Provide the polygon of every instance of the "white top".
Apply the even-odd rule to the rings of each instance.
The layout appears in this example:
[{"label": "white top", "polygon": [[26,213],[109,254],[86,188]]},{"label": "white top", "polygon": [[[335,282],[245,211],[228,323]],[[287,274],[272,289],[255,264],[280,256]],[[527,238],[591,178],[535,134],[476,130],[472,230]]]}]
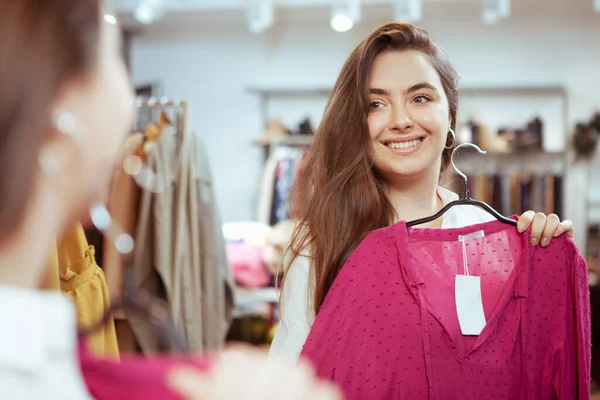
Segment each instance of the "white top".
[{"label": "white top", "polygon": [[[294,360],[298,359],[311,328],[314,318],[312,293],[315,285],[309,285],[309,270],[310,264],[307,257],[297,257],[292,264],[284,285],[281,296],[282,304],[282,310],[281,321],[271,345],[269,355],[273,357],[284,357]],[[492,221],[496,218],[479,207],[466,205],[467,206],[454,206],[443,215],[442,228],[458,228]],[[458,195],[442,187],[438,187],[438,193],[444,205],[458,199]]]},{"label": "white top", "polygon": [[33,400],[46,399],[79,400],[91,399],[80,371],[77,349],[76,324],[76,315],[74,306],[66,296],[61,293],[4,286],[0,286],[0,317],[2,321],[0,332],[0,398],[8,400]]}]

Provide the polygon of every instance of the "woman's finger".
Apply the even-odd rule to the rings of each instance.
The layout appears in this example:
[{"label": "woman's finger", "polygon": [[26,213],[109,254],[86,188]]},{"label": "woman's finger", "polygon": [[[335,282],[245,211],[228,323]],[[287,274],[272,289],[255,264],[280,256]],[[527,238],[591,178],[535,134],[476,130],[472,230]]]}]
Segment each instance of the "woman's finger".
[{"label": "woman's finger", "polygon": [[555,214],[551,214],[547,216],[544,230],[543,231],[541,239],[541,243],[542,247],[546,247],[550,242],[552,238],[560,223],[559,217]]},{"label": "woman's finger", "polygon": [[518,220],[517,227],[519,233],[522,233],[526,231],[532,223],[536,214],[534,213],[536,212],[529,210],[531,211],[527,211],[520,216]]},{"label": "woman's finger", "polygon": [[535,246],[539,244],[546,224],[546,215],[542,213],[536,213],[534,217],[531,225],[530,242],[531,246]]},{"label": "woman's finger", "polygon": [[573,238],[574,236],[574,227],[572,221],[568,220],[565,220],[561,222],[560,223],[556,229],[553,234],[553,237],[557,237],[563,234],[567,234],[569,237]]}]

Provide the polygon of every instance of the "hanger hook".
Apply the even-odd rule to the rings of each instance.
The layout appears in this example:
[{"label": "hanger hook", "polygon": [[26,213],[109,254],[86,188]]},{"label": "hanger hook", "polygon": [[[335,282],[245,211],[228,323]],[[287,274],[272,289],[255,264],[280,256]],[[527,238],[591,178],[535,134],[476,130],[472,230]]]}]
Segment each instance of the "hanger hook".
[{"label": "hanger hook", "polygon": [[451,155],[451,163],[453,168],[457,174],[463,178],[465,185],[465,199],[470,199],[470,193],[468,187],[468,179],[466,175],[456,167],[456,165],[454,161],[454,157],[458,149],[464,147],[472,147],[476,149],[480,153],[478,154],[486,155],[488,151],[483,151],[480,147],[472,143],[467,142],[459,145],[454,149]]}]

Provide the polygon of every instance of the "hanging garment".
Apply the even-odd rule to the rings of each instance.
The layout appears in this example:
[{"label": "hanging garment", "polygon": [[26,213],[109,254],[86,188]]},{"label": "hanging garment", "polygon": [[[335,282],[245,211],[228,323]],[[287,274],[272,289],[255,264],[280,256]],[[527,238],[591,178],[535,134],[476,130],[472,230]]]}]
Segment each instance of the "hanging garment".
[{"label": "hanging garment", "polygon": [[[545,248],[529,246],[529,234],[519,234],[512,225],[493,221],[464,228],[443,230],[407,228],[404,222],[372,232],[361,243],[339,273],[317,317],[303,351],[303,356],[313,362],[320,377],[332,380],[341,386],[348,399],[527,399],[590,399],[590,324],[587,268],[572,240],[564,235],[555,239]],[[478,335],[463,335],[457,312],[455,298],[455,275],[465,273],[461,236],[471,235],[483,231],[484,237],[465,242],[466,261],[471,275],[481,277],[482,306],[486,324]]]},{"label": "hanging garment", "polygon": [[[106,282],[102,269],[98,266],[95,260],[95,248],[88,245],[83,227],[79,222],[75,227],[64,236],[52,250],[47,288],[56,288],[56,279],[51,277],[59,277],[59,286],[60,290],[70,296],[74,302],[77,312],[78,325],[84,327],[90,326],[101,320],[110,307],[110,299]],[[91,350],[95,355],[113,358],[119,358],[119,353],[114,322],[111,318],[106,324],[87,339]]]},{"label": "hanging garment", "polygon": [[303,165],[302,159],[306,151],[301,148],[281,146],[275,149],[267,161],[264,169],[259,193],[258,222],[270,225],[273,225],[289,217],[289,199],[290,191],[298,175],[300,169]]},{"label": "hanging garment", "polygon": [[510,179],[510,188],[512,209],[510,213],[507,213],[503,215],[521,214],[523,207],[521,203],[521,179],[520,175],[516,174],[511,174]]},{"label": "hanging garment", "polygon": [[[114,170],[109,197],[107,206],[114,222],[126,233],[134,237],[137,220],[138,208],[141,189],[134,179],[125,169],[125,163],[129,161],[128,157],[135,155],[143,144],[144,138],[142,133],[135,133],[128,136],[121,147],[121,153],[119,158],[123,162]],[[119,253],[110,239],[105,238],[103,249],[103,264],[99,264],[105,273],[111,299],[120,299],[122,295],[122,281],[126,268],[123,255]]]},{"label": "hanging garment", "polygon": [[504,215],[511,215],[516,213],[513,206],[511,202],[511,186],[510,177],[505,174],[501,174],[501,186],[500,190],[501,200],[501,213]]},{"label": "hanging garment", "polygon": [[[177,241],[182,238],[175,237],[177,213],[185,211],[176,209],[177,203],[175,196],[179,187],[180,177],[184,172],[177,169],[174,136],[166,132],[162,133],[146,156],[146,166],[154,173],[153,186],[142,189],[138,214],[132,268],[138,275],[143,288],[151,295],[167,302],[174,324],[181,330],[185,324],[180,297],[184,292],[190,297],[192,288],[198,291],[199,285],[189,276],[192,268],[185,268],[187,280],[184,287],[179,273],[181,264],[176,255]],[[143,353],[148,354],[173,350],[166,344],[160,343],[158,333],[148,328],[148,322],[125,310],[126,318]],[[187,167],[184,159],[178,164],[182,168]],[[201,318],[199,311],[193,320],[197,321]],[[199,331],[195,335],[202,335]]]},{"label": "hanging garment", "polygon": [[[159,187],[152,190],[142,190],[136,235],[133,268],[141,277],[144,289],[154,296],[166,300],[175,326],[184,334],[191,352],[220,347],[224,344],[233,309],[233,281],[227,259],[223,235],[215,204],[205,151],[200,141],[191,134],[187,122],[183,122],[184,128],[175,135],[170,132],[163,132],[157,140],[155,148],[147,155],[147,165],[158,178]],[[146,322],[129,313],[127,317],[142,351],[147,354],[175,350],[168,345],[160,343],[156,332],[149,330]]]},{"label": "hanging garment", "polygon": [[554,175],[554,204],[555,212],[562,220],[563,206],[563,177],[560,175]]},{"label": "hanging garment", "polygon": [[263,248],[264,246],[241,242],[226,243],[227,257],[232,269],[233,276],[236,283],[244,287],[252,289],[257,289],[265,286],[269,284],[271,280],[270,276],[263,261]]},{"label": "hanging garment", "polygon": [[[175,296],[175,283],[173,279],[174,260],[173,256],[174,236],[173,232],[174,200],[174,189],[177,181],[177,177],[173,162],[174,154],[174,143],[171,135],[165,134],[160,136],[150,152],[146,155],[146,166],[153,172],[156,187],[142,189],[138,214],[132,268],[138,275],[143,288],[152,295],[168,302]],[[146,321],[131,313],[125,312],[128,322],[143,353],[150,354],[171,349],[162,347],[157,333],[149,329]],[[181,313],[173,313],[173,318],[180,321]]]},{"label": "hanging garment", "polygon": [[183,400],[180,396],[172,391],[167,385],[168,373],[175,367],[182,367],[191,368],[201,372],[207,371],[211,365],[210,359],[198,357],[190,358],[175,357],[163,355],[157,355],[150,358],[140,357],[124,357],[119,363],[92,357],[84,345],[79,346],[79,359],[84,379],[89,391],[96,400],[113,400],[117,399],[138,400]]},{"label": "hanging garment", "polygon": [[546,214],[550,214],[555,213],[554,196],[554,176],[552,175],[546,175],[546,191],[545,195],[546,199]]},{"label": "hanging garment", "polygon": [[281,156],[283,149],[280,148],[275,150],[268,159],[264,167],[259,190],[258,213],[257,221],[270,226],[271,215],[275,190],[276,176],[278,161]]},{"label": "hanging garment", "polygon": [[0,395],[1,399],[35,400],[46,399],[79,400],[91,399],[80,371],[77,356],[76,325],[76,314],[72,301],[65,295],[57,291],[45,291],[19,288],[7,286],[0,286],[0,314],[2,318],[2,326],[0,330]]},{"label": "hanging garment", "polygon": [[[191,135],[189,148],[193,149],[191,156],[192,160],[190,176],[190,202],[197,207],[192,207],[189,221],[191,221],[191,239],[193,244],[200,243],[197,253],[193,253],[193,260],[201,275],[202,288],[201,292],[202,322],[203,329],[202,340],[204,349],[217,349],[224,346],[228,330],[233,319],[235,285],[230,264],[228,260],[220,213],[216,204],[212,175],[209,165],[207,151],[201,138],[196,135]],[[197,306],[192,306],[192,312],[197,312]]]},{"label": "hanging garment", "polygon": [[295,168],[296,164],[296,160],[301,157],[295,158],[289,153],[287,156],[279,160],[277,171],[277,179],[275,187],[275,195],[273,212],[270,224],[274,225],[282,221],[289,219],[289,196],[296,177],[296,172]]}]

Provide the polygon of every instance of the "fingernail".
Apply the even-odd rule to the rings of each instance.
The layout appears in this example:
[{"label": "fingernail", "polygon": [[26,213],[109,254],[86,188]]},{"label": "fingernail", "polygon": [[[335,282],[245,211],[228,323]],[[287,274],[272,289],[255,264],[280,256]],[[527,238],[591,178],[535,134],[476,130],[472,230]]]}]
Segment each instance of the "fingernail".
[{"label": "fingernail", "polygon": [[530,242],[532,247],[535,247],[538,243],[538,239],[536,238],[531,238]]},{"label": "fingernail", "polygon": [[546,247],[549,243],[549,239],[547,237],[543,237],[541,243],[542,247]]}]

